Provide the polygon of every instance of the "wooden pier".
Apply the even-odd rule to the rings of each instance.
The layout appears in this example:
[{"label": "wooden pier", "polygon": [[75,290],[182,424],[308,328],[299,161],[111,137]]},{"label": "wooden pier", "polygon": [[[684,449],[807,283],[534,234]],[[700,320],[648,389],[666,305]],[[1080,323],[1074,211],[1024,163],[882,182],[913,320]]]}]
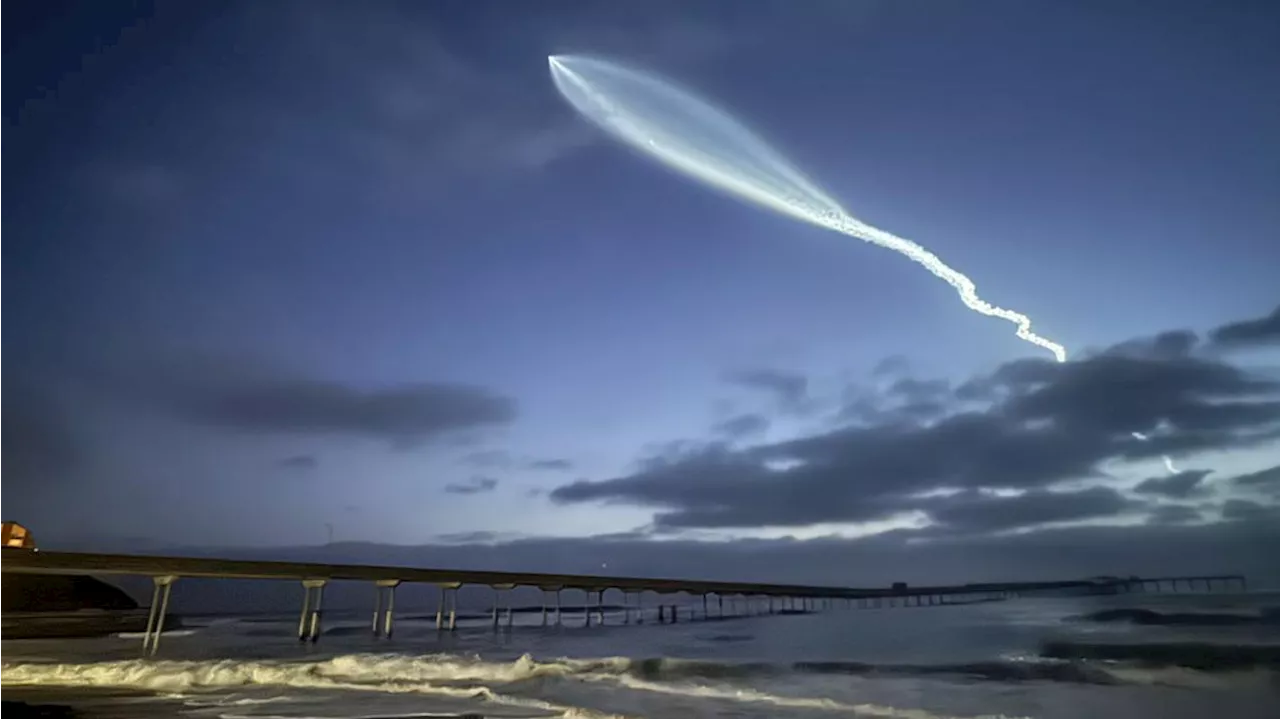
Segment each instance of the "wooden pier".
[{"label": "wooden pier", "polygon": [[[1180,584],[1189,590],[1246,589],[1244,576],[1216,575],[1165,577],[1100,577],[1054,581],[980,583],[938,586],[909,586],[903,583],[874,588],[711,581],[617,576],[553,574],[156,556],[51,552],[6,547],[0,551],[0,571],[8,573],[152,577],[154,589],[143,650],[153,654],[157,650],[174,583],[180,578],[206,578],[298,581],[305,590],[298,634],[301,641],[316,641],[320,635],[324,588],[329,581],[365,581],[376,587],[372,631],[375,636],[390,636],[393,630],[395,590],[400,585],[413,583],[437,586],[441,592],[435,618],[438,630],[456,630],[458,588],[465,585],[489,586],[494,590],[493,627],[499,628],[503,596],[514,587],[532,587],[543,591],[542,623],[546,625],[553,610],[556,625],[561,623],[560,593],[569,588],[583,591],[597,602],[585,608],[585,624],[590,627],[593,613],[600,624],[605,622],[603,594],[610,589],[624,594],[624,623],[631,623],[634,609],[637,623],[644,621],[643,592],[667,595],[682,593],[701,600],[702,618],[819,611],[835,607],[932,606],[1017,597],[1037,593],[1071,591],[1090,593],[1177,590]],[[679,622],[679,604],[657,604],[658,622]],[[509,602],[505,608],[506,625],[511,626],[512,612]],[[684,609],[693,619],[698,603]],[[712,615],[710,597],[715,597],[716,615]]]}]

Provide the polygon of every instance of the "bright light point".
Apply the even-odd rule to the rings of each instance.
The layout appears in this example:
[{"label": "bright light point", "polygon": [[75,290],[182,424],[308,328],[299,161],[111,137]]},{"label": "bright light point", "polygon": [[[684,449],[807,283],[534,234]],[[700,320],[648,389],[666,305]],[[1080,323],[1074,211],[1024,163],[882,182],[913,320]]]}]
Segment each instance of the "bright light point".
[{"label": "bright light point", "polygon": [[973,281],[918,244],[866,224],[849,213],[769,145],[728,114],[665,79],[599,59],[570,55],[548,56],[555,88],[577,111],[614,138],[642,152],[670,168],[746,202],[892,250],[917,263],[955,289],[964,305],[972,311],[1014,323],[1016,337],[1051,352],[1060,363],[1066,361],[1065,347],[1032,332],[1030,318],[1018,312],[990,304],[979,297]]}]

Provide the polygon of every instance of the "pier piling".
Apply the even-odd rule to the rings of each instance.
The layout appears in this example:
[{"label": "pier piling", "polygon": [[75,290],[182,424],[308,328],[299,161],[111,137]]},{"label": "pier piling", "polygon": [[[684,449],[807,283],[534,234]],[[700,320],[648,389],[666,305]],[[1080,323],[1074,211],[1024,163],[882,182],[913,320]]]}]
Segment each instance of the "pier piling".
[{"label": "pier piling", "polygon": [[392,637],[394,618],[394,608],[395,590],[400,585],[400,580],[382,580],[375,583],[375,600],[372,624],[372,633],[375,638],[381,636],[387,638]]},{"label": "pier piling", "polygon": [[149,610],[147,627],[143,639],[143,650],[144,654],[154,655],[158,650],[161,636],[163,632],[173,583],[177,580],[177,576],[167,575],[153,577],[153,592],[151,604]]},{"label": "pier piling", "polygon": [[300,642],[317,642],[321,633],[321,618],[323,593],[327,580],[321,579],[304,579],[302,583],[304,590],[303,604],[299,624],[298,637]]}]

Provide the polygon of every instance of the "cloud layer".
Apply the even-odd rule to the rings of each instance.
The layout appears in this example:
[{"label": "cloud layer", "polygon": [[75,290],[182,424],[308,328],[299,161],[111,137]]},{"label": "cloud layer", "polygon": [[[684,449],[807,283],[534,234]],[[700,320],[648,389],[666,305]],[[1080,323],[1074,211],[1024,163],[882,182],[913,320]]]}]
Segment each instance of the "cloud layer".
[{"label": "cloud layer", "polygon": [[479,476],[474,476],[465,482],[445,484],[444,492],[451,494],[464,495],[471,495],[492,492],[497,488],[499,481],[495,478]]},{"label": "cloud layer", "polygon": [[95,374],[94,381],[111,396],[194,423],[237,431],[302,435],[349,435],[384,440],[399,445],[411,445],[457,431],[506,424],[516,419],[515,401],[478,387],[455,383],[423,382],[368,389],[234,359],[192,356],[163,358],[147,364]]},{"label": "cloud layer", "polygon": [[[716,441],[678,445],[680,450],[649,461],[635,473],[598,481],[578,481],[555,488],[550,497],[561,504],[602,501],[656,508],[655,525],[659,530],[806,526],[823,523],[866,522],[923,513],[932,520],[931,533],[973,534],[1003,532],[1058,523],[1138,517],[1155,509],[1153,498],[1181,499],[1196,495],[1209,472],[1198,470],[1147,480],[1130,496],[1110,487],[1109,463],[1259,446],[1280,437],[1280,382],[1250,372],[1200,348],[1194,333],[1179,331],[1124,343],[1065,364],[1039,359],[1016,359],[953,390],[945,382],[900,376],[881,392],[855,392],[830,431],[736,450]],[[805,395],[803,378],[760,371],[734,375],[735,382],[774,393],[783,405]],[[1257,322],[1229,324],[1210,333],[1214,343],[1247,335],[1255,341],[1265,333]],[[1238,503],[1223,511],[1235,517],[1252,510]],[[1190,513],[1160,509],[1161,522]],[[1265,472],[1257,479],[1237,479],[1235,483],[1267,485]],[[1069,483],[1082,481],[1097,486],[1069,489]]]},{"label": "cloud layer", "polygon": [[1280,305],[1270,313],[1263,317],[1226,324],[1214,330],[1209,337],[1216,345],[1227,347],[1241,347],[1280,344]]}]

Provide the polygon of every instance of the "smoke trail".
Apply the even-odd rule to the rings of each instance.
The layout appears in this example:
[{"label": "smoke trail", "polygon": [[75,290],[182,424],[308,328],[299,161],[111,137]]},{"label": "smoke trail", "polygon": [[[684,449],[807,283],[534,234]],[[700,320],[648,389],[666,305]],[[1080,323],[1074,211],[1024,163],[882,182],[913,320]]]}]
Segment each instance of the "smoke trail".
[{"label": "smoke trail", "polygon": [[[1059,363],[1067,361],[1066,347],[1034,332],[1029,316],[982,300],[972,280],[917,243],[868,224],[856,218],[761,139],[728,114],[665,79],[602,60],[577,56],[558,55],[547,58],[551,74],[558,91],[581,114],[616,138],[673,169],[748,202],[896,252],[917,263],[954,288],[969,310],[1015,324],[1017,338],[1049,351]],[[1169,474],[1179,472],[1170,456],[1160,456]],[[1132,432],[1133,437],[1146,443],[1151,438],[1140,432]]]},{"label": "smoke trail", "polygon": [[990,304],[979,297],[975,285],[969,277],[947,265],[934,254],[916,243],[866,224],[847,214],[843,216],[824,218],[823,224],[836,230],[897,252],[922,265],[933,274],[949,284],[957,291],[963,304],[970,309],[981,314],[1006,320],[1016,325],[1015,335],[1021,339],[1050,351],[1058,362],[1065,362],[1067,358],[1065,347],[1039,335],[1032,331],[1030,318],[1018,312]]},{"label": "smoke trail", "polygon": [[618,139],[674,169],[746,201],[896,252],[919,264],[955,289],[964,305],[972,311],[1014,323],[1018,338],[1050,351],[1059,363],[1067,360],[1065,347],[1033,332],[1029,316],[981,300],[972,280],[920,245],[867,224],[851,215],[769,146],[727,114],[664,79],[598,59],[559,55],[547,58],[553,81],[564,98],[588,119]]}]

